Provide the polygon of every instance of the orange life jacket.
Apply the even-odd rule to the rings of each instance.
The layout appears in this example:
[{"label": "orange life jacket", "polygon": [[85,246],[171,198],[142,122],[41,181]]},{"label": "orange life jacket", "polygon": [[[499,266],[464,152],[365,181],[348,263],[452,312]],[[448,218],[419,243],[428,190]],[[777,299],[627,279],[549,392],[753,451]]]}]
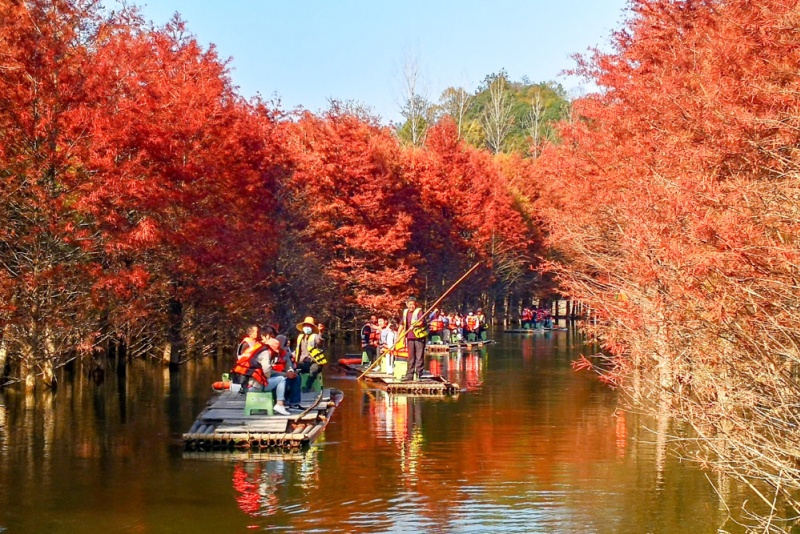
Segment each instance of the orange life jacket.
[{"label": "orange life jacket", "polygon": [[245,350],[249,347],[253,347],[252,346],[259,341],[254,338],[247,336],[241,341],[237,349],[237,357],[242,355]]},{"label": "orange life jacket", "polygon": [[373,346],[379,346],[380,342],[380,329],[375,325],[371,325],[371,328],[369,338],[369,344]]},{"label": "orange life jacket", "polygon": [[266,346],[257,341],[243,352],[239,357],[231,373],[254,379],[259,383],[265,386],[268,386],[268,381],[259,362],[258,363],[257,357],[261,350],[269,350]]},{"label": "orange life jacket", "polygon": [[466,322],[467,330],[471,332],[477,331],[479,323],[478,317],[473,315],[474,316],[469,316],[466,318]]},{"label": "orange life jacket", "polygon": [[435,332],[439,332],[444,330],[444,321],[441,321],[443,320],[437,318],[437,319],[432,320],[430,323],[430,331]]}]

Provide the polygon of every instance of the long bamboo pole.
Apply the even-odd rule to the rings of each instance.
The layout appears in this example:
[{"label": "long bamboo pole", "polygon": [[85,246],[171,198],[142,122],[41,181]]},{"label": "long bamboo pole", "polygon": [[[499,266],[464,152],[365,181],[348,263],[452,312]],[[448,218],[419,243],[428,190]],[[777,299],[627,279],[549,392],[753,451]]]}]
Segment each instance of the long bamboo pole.
[{"label": "long bamboo pole", "polygon": [[[411,327],[415,326],[418,322],[422,320],[444,300],[448,295],[474,271],[475,271],[480,264],[480,262],[478,262],[461,277],[429,307]],[[399,331],[397,339],[394,345],[389,349],[381,353],[376,359],[357,379],[360,380],[379,363],[386,354],[395,350],[404,343],[404,338],[408,330],[403,327]]]}]

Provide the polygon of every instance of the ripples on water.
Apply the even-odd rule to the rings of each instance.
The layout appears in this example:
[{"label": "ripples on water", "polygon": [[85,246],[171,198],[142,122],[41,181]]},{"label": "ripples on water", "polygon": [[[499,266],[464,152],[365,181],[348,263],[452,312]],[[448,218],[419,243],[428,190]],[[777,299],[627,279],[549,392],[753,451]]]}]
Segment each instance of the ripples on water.
[{"label": "ripples on water", "polygon": [[327,375],[326,384],[344,390],[345,398],[318,445],[302,455],[193,454],[183,453],[179,438],[211,396],[209,385],[229,362],[190,363],[177,375],[145,362],[134,362],[122,373],[110,369],[103,384],[93,384],[81,373],[65,377],[57,395],[41,394],[33,401],[15,392],[0,393],[0,532],[83,532],[96,529],[114,532],[240,532],[248,530],[330,532],[713,532],[725,522],[725,512],[704,474],[671,454],[645,430],[641,419],[616,411],[616,394],[586,374],[574,373],[568,363],[585,349],[571,331],[500,337],[499,343],[480,353],[443,356],[432,364],[464,387],[457,399],[389,397],[345,376]]}]

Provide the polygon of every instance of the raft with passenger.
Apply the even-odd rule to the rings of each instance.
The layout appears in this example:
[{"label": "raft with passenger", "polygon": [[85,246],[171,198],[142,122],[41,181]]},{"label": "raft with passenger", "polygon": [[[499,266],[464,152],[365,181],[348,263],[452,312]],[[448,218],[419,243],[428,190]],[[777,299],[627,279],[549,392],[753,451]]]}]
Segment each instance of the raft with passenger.
[{"label": "raft with passenger", "polygon": [[461,389],[457,383],[453,383],[441,376],[425,371],[422,376],[412,381],[403,381],[402,377],[406,374],[408,363],[407,358],[401,350],[395,354],[383,357],[379,363],[371,369],[360,362],[356,365],[352,363],[344,363],[340,358],[339,363],[340,367],[350,368],[348,374],[356,374],[369,385],[383,390],[390,394],[395,394],[417,396],[432,396],[457,395]]},{"label": "raft with passenger", "polygon": [[315,383],[312,391],[302,393],[300,408],[288,408],[289,415],[276,414],[273,408],[275,401],[273,392],[244,392],[235,385],[215,395],[199,415],[191,427],[182,437],[187,451],[250,450],[300,451],[308,447],[320,436],[343,397],[343,392],[333,388],[322,388],[321,375]]},{"label": "raft with passenger", "polygon": [[449,340],[448,342],[443,341],[441,336],[436,335],[432,335],[430,341],[426,346],[426,352],[434,354],[438,354],[461,350],[475,350],[480,349],[487,345],[494,344],[495,341],[487,338],[487,332],[483,331],[480,335],[476,333],[469,333],[466,338],[463,338],[456,341]]}]

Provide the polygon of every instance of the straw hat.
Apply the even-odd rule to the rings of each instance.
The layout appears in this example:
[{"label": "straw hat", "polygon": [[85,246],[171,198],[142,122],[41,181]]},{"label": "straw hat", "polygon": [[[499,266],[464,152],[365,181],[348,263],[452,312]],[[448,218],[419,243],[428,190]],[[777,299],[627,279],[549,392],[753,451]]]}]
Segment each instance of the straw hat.
[{"label": "straw hat", "polygon": [[318,332],[318,326],[315,321],[313,317],[307,316],[303,322],[297,324],[296,327],[298,331],[302,332],[304,326],[310,326],[314,332]]}]

